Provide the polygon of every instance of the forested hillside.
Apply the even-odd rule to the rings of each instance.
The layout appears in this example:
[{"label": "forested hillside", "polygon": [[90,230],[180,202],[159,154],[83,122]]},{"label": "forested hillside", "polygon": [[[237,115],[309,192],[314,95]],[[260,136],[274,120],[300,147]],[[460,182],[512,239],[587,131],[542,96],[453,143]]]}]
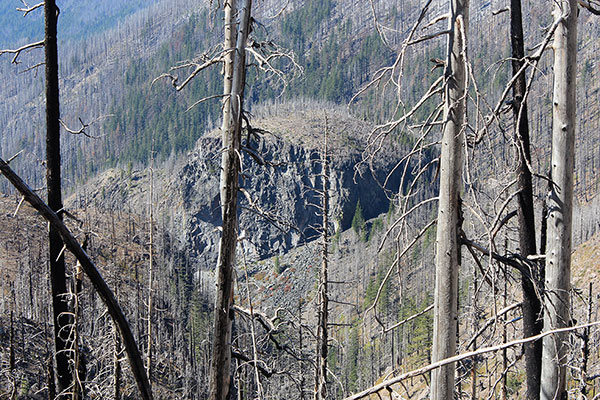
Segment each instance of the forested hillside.
[{"label": "forested hillside", "polygon": [[[95,29],[92,23],[65,21],[64,26],[89,26],[84,36],[64,34],[61,63],[65,121],[74,129],[78,127],[78,118],[92,125],[91,130],[100,140],[91,140],[78,137],[69,140],[65,150],[65,172],[71,181],[80,182],[108,167],[147,163],[152,142],[161,159],[192,149],[198,136],[211,129],[218,119],[218,105],[213,101],[197,105],[194,112],[185,112],[196,99],[216,94],[220,85],[216,70],[202,77],[203,83],[194,82],[188,91],[176,94],[151,85],[152,80],[180,61],[189,60],[219,43],[220,29],[204,5],[192,9],[189,1],[181,0],[171,8],[160,4],[145,7],[112,29]],[[304,74],[295,80],[292,73],[286,78],[289,82],[283,94],[284,99],[304,98],[326,100],[345,105],[381,66],[391,65],[395,52],[386,46],[374,28],[371,6],[328,0],[297,4],[290,2],[278,18],[267,20],[258,37],[267,35],[281,48],[294,53]],[[33,54],[18,66],[2,63],[3,73],[15,77],[4,82],[2,91],[8,99],[3,104],[3,125],[8,126],[0,147],[8,153],[19,151],[23,146],[34,155],[40,158],[40,144],[22,132],[32,128],[42,89],[39,78],[31,85],[31,76],[19,72],[36,63],[40,55]],[[471,50],[479,87],[486,95],[487,101],[492,102],[508,79],[507,64],[495,64],[508,54],[508,46],[504,44],[494,53],[489,52],[494,31],[506,24],[506,13],[495,16],[491,13],[503,5],[499,3],[473,6]],[[598,116],[595,112],[598,95],[597,65],[593,57],[597,49],[598,22],[591,16],[583,14],[581,21],[579,76],[585,84],[578,87],[578,98],[583,107],[578,122],[583,132],[597,129]],[[577,162],[577,188],[582,199],[590,199],[598,189],[598,152],[596,143],[583,143],[590,136],[580,135]],[[399,46],[416,14],[417,6],[400,2],[396,5],[382,1],[377,7],[377,18],[400,33],[386,35],[392,47]],[[444,45],[439,40],[432,45],[424,46],[406,59],[406,67],[414,73],[404,76],[406,88],[423,87],[429,67],[435,65],[428,60],[443,57]],[[546,78],[537,83],[546,95],[536,95],[531,99],[535,134],[541,151],[547,147],[548,114],[540,110],[548,102],[547,95],[551,83],[546,57],[541,66]],[[255,104],[281,97],[282,83],[256,79],[251,68],[248,80],[248,103]],[[376,93],[372,91],[352,108],[357,114],[374,121],[384,120],[393,102],[379,101]],[[7,26],[18,32],[13,43],[8,43],[3,47],[17,47],[29,26],[43,27],[38,21],[14,18]],[[549,17],[532,4],[529,13],[534,20],[529,26],[531,43],[539,39],[541,32],[532,27],[548,24]],[[93,20],[122,21],[111,13],[124,15],[139,7],[127,1],[127,8],[116,5],[95,11],[109,15]],[[267,16],[279,10],[277,3],[258,4],[258,12]],[[73,13],[68,2],[61,18],[82,18],[90,13]],[[417,90],[411,88],[407,95],[416,97]],[[75,157],[79,160],[77,166],[69,161]],[[114,148],[119,149],[119,159],[115,158]],[[12,14],[7,9],[3,16]]]},{"label": "forested hillside", "polygon": [[596,399],[600,394],[599,272],[600,194],[600,7],[596,1],[469,0],[356,0],[92,1],[50,0],[37,4],[14,0],[2,0],[0,14],[0,221],[5,228],[0,232],[0,398],[285,399],[568,399]]}]

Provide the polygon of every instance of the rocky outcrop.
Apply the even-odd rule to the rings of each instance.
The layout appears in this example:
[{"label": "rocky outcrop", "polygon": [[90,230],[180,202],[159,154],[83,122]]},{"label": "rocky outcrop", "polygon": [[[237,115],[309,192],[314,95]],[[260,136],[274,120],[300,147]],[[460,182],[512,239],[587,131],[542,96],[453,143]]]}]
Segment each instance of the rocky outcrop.
[{"label": "rocky outcrop", "polygon": [[[346,229],[350,226],[357,203],[360,199],[365,218],[370,218],[388,210],[389,201],[380,183],[399,157],[390,157],[394,152],[388,150],[375,167],[375,177],[366,171],[360,176],[354,168],[361,159],[362,138],[371,131],[369,126],[347,115],[332,114],[326,117],[324,112],[311,112],[273,117],[257,121],[256,125],[271,132],[250,143],[250,151],[244,153],[241,186],[244,190],[240,195],[240,232],[246,239],[244,247],[250,258],[262,258],[283,252],[311,240],[316,234],[314,227],[321,222],[316,205],[320,201],[313,189],[321,187],[320,149],[325,125],[330,126],[331,158],[331,217],[336,229]],[[173,234],[186,246],[194,259],[212,262],[217,252],[220,220],[219,195],[220,142],[213,134],[200,139],[194,151],[189,154],[185,162],[174,174],[174,178],[168,185],[163,207],[168,208],[170,204],[181,204],[174,211],[175,220],[181,229]],[[394,176],[388,182],[387,189],[397,192],[400,177]]]},{"label": "rocky outcrop", "polygon": [[[240,201],[240,232],[246,237],[244,248],[248,258],[259,259],[284,252],[312,239],[316,233],[313,227],[321,222],[315,206],[319,200],[313,189],[321,187],[319,158],[324,132],[327,126],[330,146],[331,169],[330,188],[331,206],[330,218],[336,230],[350,227],[358,200],[367,219],[388,211],[389,202],[386,192],[397,193],[400,178],[397,172],[387,181],[386,191],[380,184],[404,152],[399,145],[391,141],[369,168],[356,165],[361,161],[365,138],[372,129],[369,125],[340,110],[310,109],[297,110],[278,106],[256,119],[254,125],[269,132],[249,142],[250,151],[243,153]],[[185,252],[200,269],[212,269],[216,258],[221,220],[219,201],[220,143],[216,131],[199,139],[195,149],[170,167],[155,168],[155,187],[158,224],[164,227],[180,251]],[[74,198],[112,209],[122,207],[143,212],[149,203],[149,171],[118,171],[112,170],[102,175]]]}]

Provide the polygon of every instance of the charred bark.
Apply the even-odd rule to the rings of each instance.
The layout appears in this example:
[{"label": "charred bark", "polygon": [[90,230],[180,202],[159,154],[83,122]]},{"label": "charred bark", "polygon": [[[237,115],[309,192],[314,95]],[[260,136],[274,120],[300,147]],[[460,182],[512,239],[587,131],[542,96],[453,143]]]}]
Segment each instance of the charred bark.
[{"label": "charred bark", "polygon": [[[57,38],[57,23],[59,11],[54,0],[47,0],[44,5],[45,13],[45,41],[46,113],[46,174],[48,206],[60,216],[60,211],[63,207],[62,201],[61,184],[60,124],[59,88],[58,73]],[[56,378],[58,397],[73,385],[73,375],[70,370],[69,363],[69,353],[68,331],[72,322],[69,313],[65,265],[63,253],[63,243],[60,236],[55,227],[50,226],[49,233],[49,259],[53,312]]]},{"label": "charred bark", "polygon": [[[517,78],[513,87],[513,111],[515,122],[515,139],[519,156],[519,164],[517,172],[517,183],[519,192],[517,214],[519,226],[519,242],[521,255],[525,257],[536,254],[536,240],[532,180],[532,176],[529,166],[531,162],[530,141],[527,104],[525,99],[526,81],[524,71]],[[529,275],[522,275],[521,280],[523,295],[522,309],[523,315],[523,337],[535,336],[542,331],[541,306],[541,300],[538,295],[540,291],[540,273],[539,268],[532,268]],[[539,398],[542,346],[541,341],[529,343],[524,346],[524,355],[526,371],[526,399],[535,400]],[[512,66],[513,74],[518,74],[524,64],[524,39],[522,21],[521,0],[511,0],[511,30]]]},{"label": "charred bark", "polygon": [[327,127],[326,127],[324,143],[324,147],[321,160],[323,170],[321,178],[322,182],[321,204],[322,222],[321,231],[322,247],[321,268],[319,280],[319,292],[318,296],[319,302],[317,334],[317,360],[315,370],[315,385],[314,400],[321,400],[327,398],[327,366],[328,344],[328,306],[329,302],[328,283],[328,223],[329,201],[329,172]]}]

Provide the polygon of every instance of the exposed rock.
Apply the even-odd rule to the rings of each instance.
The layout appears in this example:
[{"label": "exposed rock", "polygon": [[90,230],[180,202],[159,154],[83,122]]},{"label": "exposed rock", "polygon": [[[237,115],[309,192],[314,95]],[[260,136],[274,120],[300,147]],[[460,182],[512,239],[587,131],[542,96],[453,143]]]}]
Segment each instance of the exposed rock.
[{"label": "exposed rock", "polygon": [[[393,144],[383,150],[381,156],[372,166],[373,174],[364,165],[360,175],[356,171],[356,165],[361,160],[364,141],[371,129],[369,125],[339,110],[313,110],[293,111],[288,107],[281,107],[267,117],[258,118],[253,125],[271,132],[249,142],[250,152],[244,152],[241,185],[248,195],[240,193],[240,231],[246,235],[245,250],[250,259],[258,259],[281,253],[308,241],[316,235],[313,226],[319,224],[316,205],[320,201],[313,189],[320,188],[321,167],[319,161],[325,126],[328,130],[331,156],[331,220],[336,229],[346,229],[350,226],[358,200],[367,219],[387,211],[390,202],[380,184],[400,157],[400,145]],[[157,201],[157,220],[167,219],[166,228],[179,247],[202,269],[213,269],[218,249],[218,228],[221,222],[219,202],[220,141],[217,137],[218,132],[212,132],[199,139],[195,149],[174,168],[155,169],[155,189]],[[149,174],[148,170],[127,172],[111,170],[103,174],[76,196],[79,201],[88,202],[111,209],[122,208],[144,212],[149,202]],[[386,189],[397,193],[400,174],[395,174],[388,180]]]}]

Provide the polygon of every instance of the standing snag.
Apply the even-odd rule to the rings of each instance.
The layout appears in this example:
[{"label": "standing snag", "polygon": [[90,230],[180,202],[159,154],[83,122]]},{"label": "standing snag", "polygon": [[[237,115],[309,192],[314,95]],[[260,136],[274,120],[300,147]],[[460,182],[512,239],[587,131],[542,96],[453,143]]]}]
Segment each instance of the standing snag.
[{"label": "standing snag", "polygon": [[[60,210],[63,208],[61,186],[60,117],[58,67],[57,42],[57,28],[58,10],[55,0],[46,0],[44,5],[45,15],[45,46],[46,108],[46,176],[48,206],[61,218]],[[67,295],[66,272],[62,241],[60,235],[55,227],[51,225],[49,229],[49,258],[54,330],[56,379],[58,396],[62,396],[73,387],[73,374],[70,367],[71,359],[70,343],[68,332],[72,324]]]},{"label": "standing snag", "polygon": [[321,267],[318,284],[318,310],[317,312],[318,320],[316,340],[317,344],[315,371],[315,383],[314,400],[322,400],[327,398],[327,368],[328,346],[328,320],[329,304],[328,281],[328,226],[329,222],[328,218],[329,208],[329,174],[328,133],[325,126],[324,143],[320,161],[322,169],[322,188],[320,193],[321,201],[320,211],[322,215],[321,236]]},{"label": "standing snag", "polygon": [[[558,24],[554,37],[554,77],[551,174],[552,178],[552,186],[549,193],[545,275],[544,317],[544,331],[571,326],[572,322],[570,313],[572,212],[575,128],[576,120],[576,92],[577,14],[577,0],[562,0],[555,2],[554,17]],[[566,387],[566,366],[568,347],[568,333],[545,337],[543,343],[540,398],[544,400],[555,399],[562,400],[567,398]]]},{"label": "standing snag", "polygon": [[[432,363],[455,355],[458,330],[457,322],[458,314],[458,275],[460,263],[460,245],[459,234],[462,225],[460,191],[462,184],[462,165],[466,100],[466,72],[465,63],[466,39],[463,35],[467,32],[469,0],[451,0],[450,7],[448,50],[445,74],[446,86],[445,90],[444,125],[441,148],[439,202],[437,224],[436,272],[434,298],[434,314]],[[454,364],[450,364],[433,371],[431,377],[431,400],[453,399],[454,393]]]},{"label": "standing snag", "polygon": [[[517,213],[519,228],[519,245],[521,252],[521,256],[526,257],[536,254],[536,240],[533,195],[532,176],[529,167],[531,160],[529,125],[526,97],[526,80],[524,67],[524,41],[521,6],[521,0],[511,0],[510,15],[510,29],[513,75],[517,76],[513,87],[513,110],[516,148],[519,156],[519,162],[517,171],[518,197]],[[522,310],[523,314],[523,337],[535,336],[542,331],[541,309],[541,300],[538,296],[541,272],[538,263],[532,263],[529,274],[521,274],[521,283],[523,294]],[[524,344],[524,355],[526,374],[526,393],[529,400],[539,399],[541,364],[541,341]]]},{"label": "standing snag", "polygon": [[[250,27],[252,0],[244,0],[238,10],[235,0],[229,0],[224,3],[225,23],[225,36],[224,49],[227,53],[224,68],[224,96],[222,132],[222,152],[220,185],[222,226],[217,265],[217,289],[214,312],[212,363],[210,374],[210,400],[223,400],[228,398],[230,389],[231,345],[233,314],[231,308],[233,301],[234,272],[238,234],[238,220],[237,211],[238,201],[240,160],[241,154],[240,150],[244,89],[246,74],[246,45]],[[233,21],[237,10],[239,14],[239,24]]]}]

